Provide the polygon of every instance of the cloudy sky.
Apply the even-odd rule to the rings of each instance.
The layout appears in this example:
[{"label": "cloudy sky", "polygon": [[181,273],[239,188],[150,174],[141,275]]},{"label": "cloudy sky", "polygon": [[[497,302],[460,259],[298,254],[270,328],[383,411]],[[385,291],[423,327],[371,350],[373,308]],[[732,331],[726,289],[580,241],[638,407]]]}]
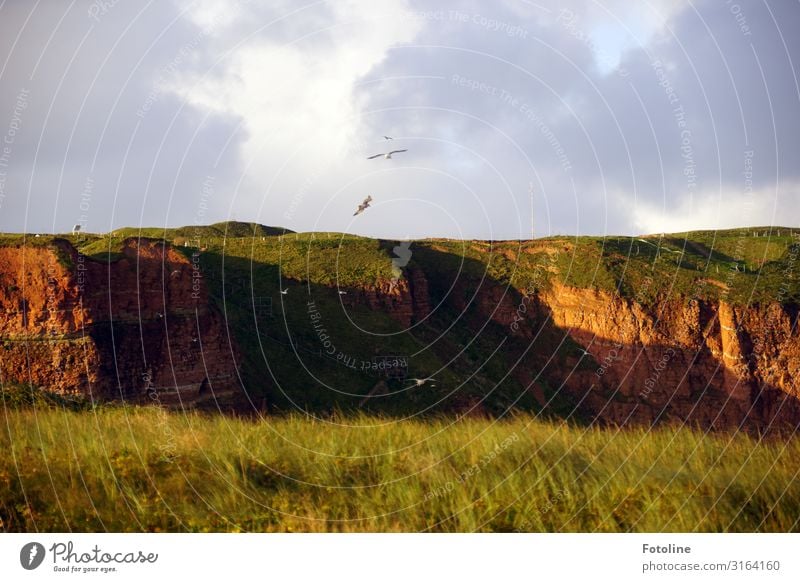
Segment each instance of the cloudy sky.
[{"label": "cloudy sky", "polygon": [[[65,232],[77,223],[96,233],[122,226],[174,226],[231,219],[253,221],[300,230],[328,230],[387,237],[529,238],[533,213],[536,234],[629,234],[759,224],[798,225],[800,214],[800,89],[795,67],[800,63],[799,2],[667,1],[478,1],[344,0],[333,2],[248,1],[4,0],[0,8],[0,231]],[[389,160],[365,158],[388,147],[410,150]],[[354,208],[369,193],[376,203],[355,219]]]}]

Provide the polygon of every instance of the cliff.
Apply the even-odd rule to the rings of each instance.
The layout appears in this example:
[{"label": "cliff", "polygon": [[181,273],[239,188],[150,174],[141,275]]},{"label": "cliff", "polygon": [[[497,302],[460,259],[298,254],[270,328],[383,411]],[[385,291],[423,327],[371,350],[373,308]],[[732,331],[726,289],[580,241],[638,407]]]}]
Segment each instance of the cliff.
[{"label": "cliff", "polygon": [[552,394],[570,395],[560,414],[619,424],[647,424],[666,421],[716,428],[743,428],[755,431],[794,431],[800,426],[799,385],[800,339],[797,328],[800,287],[796,271],[800,240],[792,228],[771,227],[636,238],[618,237],[588,237],[482,244],[463,250],[456,244],[438,241],[440,256],[423,258],[440,268],[429,273],[455,281],[456,293],[441,293],[460,311],[473,308],[510,334],[504,347],[516,357],[527,354],[511,368],[519,382],[537,392],[540,403],[546,403],[540,385],[550,385]]},{"label": "cliff", "polygon": [[[508,371],[545,406],[546,402],[539,383],[546,381],[562,397],[568,397],[567,416],[620,425],[650,425],[659,422],[683,423],[707,429],[744,429],[761,432],[794,431],[800,424],[800,338],[797,305],[777,302],[743,305],[717,298],[700,299],[678,293],[656,293],[657,301],[643,301],[644,290],[634,297],[597,289],[581,288],[564,284],[558,277],[527,295],[487,277],[480,279],[425,267],[423,258],[403,281],[361,289],[346,304],[353,306],[361,302],[373,310],[384,312],[407,328],[430,317],[432,304],[447,305],[471,333],[482,333],[490,322],[506,337],[505,350],[513,358],[527,352]],[[471,407],[480,409],[483,399],[465,399]],[[565,355],[559,349],[566,341],[575,348]],[[429,278],[441,296],[430,298]],[[453,405],[464,398],[457,393],[450,399]]]},{"label": "cliff", "polygon": [[78,394],[98,399],[120,399],[176,405],[194,405],[201,401],[230,395],[237,387],[236,349],[227,334],[220,314],[210,307],[208,294],[199,266],[163,242],[141,239],[124,240],[119,260],[105,263],[80,254],[69,242],[57,239],[48,246],[0,246],[0,371],[4,383],[32,384],[63,394]]},{"label": "cliff", "polygon": [[[773,239],[737,231],[648,238],[515,241],[416,241],[406,246],[413,257],[398,276],[393,242],[324,233],[228,237],[206,233],[203,250],[175,249],[167,242],[110,236],[91,238],[77,250],[65,240],[0,246],[0,370],[3,382],[29,383],[59,392],[194,406],[221,395],[240,411],[258,409],[322,411],[366,407],[389,413],[504,414],[515,407],[578,421],[640,426],[670,421],[710,429],[794,432],[800,425],[800,338],[797,327],[800,290],[793,272],[800,246],[793,232],[786,229]],[[405,379],[433,377],[437,382],[414,387]],[[191,244],[179,228],[173,238]],[[92,253],[115,260],[94,260]]]},{"label": "cliff", "polygon": [[579,355],[589,360],[591,369],[563,375],[564,388],[584,399],[581,406],[595,418],[615,423],[652,423],[665,420],[694,424],[707,428],[747,427],[768,431],[776,428],[793,429],[800,424],[800,336],[797,332],[797,309],[775,302],[765,305],[733,305],[725,301],[707,301],[684,297],[673,297],[651,306],[604,292],[555,285],[536,299],[540,314],[546,316],[586,352]]}]

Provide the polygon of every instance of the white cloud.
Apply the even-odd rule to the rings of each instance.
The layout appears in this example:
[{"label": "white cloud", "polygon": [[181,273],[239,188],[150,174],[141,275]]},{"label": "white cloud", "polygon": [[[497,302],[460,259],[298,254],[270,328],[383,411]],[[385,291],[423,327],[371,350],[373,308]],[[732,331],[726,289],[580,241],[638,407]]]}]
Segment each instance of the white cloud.
[{"label": "white cloud", "polygon": [[[682,232],[694,230],[711,230],[764,225],[789,226],[796,224],[796,218],[800,213],[800,183],[785,183],[778,186],[772,185],[750,192],[719,190],[711,192],[701,192],[692,199],[685,198],[679,202],[668,202],[661,208],[639,203],[633,204],[628,197],[626,202],[619,206],[632,208],[632,220],[638,233],[645,234]],[[619,196],[619,200],[625,201],[627,197]]]},{"label": "white cloud", "polygon": [[[221,64],[222,70],[196,71],[179,77],[165,88],[202,111],[234,116],[242,119],[245,138],[241,153],[251,181],[263,189],[294,151],[300,148],[302,157],[317,170],[331,167],[360,140],[361,109],[355,85],[385,59],[393,46],[413,40],[420,27],[405,3],[351,0],[325,4],[315,8],[313,24],[301,31],[293,30],[289,43],[276,38],[284,29],[266,28],[230,52]],[[208,26],[224,9],[214,0],[194,20],[198,26]],[[222,44],[235,45],[241,39],[235,37],[238,24],[234,22]],[[269,22],[281,14],[260,15],[259,22]],[[236,18],[247,20],[254,18],[253,13],[242,11]],[[254,206],[243,201],[252,211]]]},{"label": "white cloud", "polygon": [[178,2],[178,5],[191,21],[193,23],[201,29],[208,30],[225,27],[233,23],[242,5],[237,2],[226,2],[222,0],[203,0],[199,1]]},{"label": "white cloud", "polygon": [[671,0],[660,0],[641,3],[633,3],[622,0],[607,0],[601,3],[575,0],[560,3],[553,13],[556,20],[565,32],[587,46],[592,54],[595,65],[600,73],[607,74],[613,71],[619,64],[625,51],[646,47],[653,41],[667,34],[669,23],[689,5]]}]

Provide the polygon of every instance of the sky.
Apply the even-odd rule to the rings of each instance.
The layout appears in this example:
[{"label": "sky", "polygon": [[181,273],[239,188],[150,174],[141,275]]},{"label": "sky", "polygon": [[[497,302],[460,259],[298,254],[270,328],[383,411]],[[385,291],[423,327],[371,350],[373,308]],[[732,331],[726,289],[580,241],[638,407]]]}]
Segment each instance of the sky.
[{"label": "sky", "polygon": [[[207,0],[131,1],[0,0],[0,232],[67,232],[76,224],[94,233],[125,226],[178,226],[231,220],[250,221],[302,231],[333,231],[388,238],[435,237],[509,239],[556,235],[625,235],[757,225],[798,226],[800,215],[800,88],[796,68],[800,61],[800,3],[712,1],[477,1],[347,0],[328,2]],[[389,149],[408,149],[388,159],[365,159]],[[353,211],[370,194],[373,206],[355,218]]]}]

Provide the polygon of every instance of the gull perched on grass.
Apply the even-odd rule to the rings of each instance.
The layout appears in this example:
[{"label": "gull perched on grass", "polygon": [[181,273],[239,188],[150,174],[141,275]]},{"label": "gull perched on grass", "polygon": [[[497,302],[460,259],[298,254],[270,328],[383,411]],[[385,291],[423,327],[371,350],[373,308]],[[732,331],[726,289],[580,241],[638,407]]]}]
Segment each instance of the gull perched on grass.
[{"label": "gull perched on grass", "polygon": [[371,156],[367,157],[367,159],[373,159],[381,157],[384,157],[384,159],[391,159],[393,154],[400,153],[408,151],[407,149],[402,149],[398,150],[394,150],[387,153],[381,153]]},{"label": "gull perched on grass", "polygon": [[364,200],[358,207],[356,211],[352,216],[356,216],[360,214],[370,207],[370,205],[373,199],[372,199],[371,195],[368,195]]}]

